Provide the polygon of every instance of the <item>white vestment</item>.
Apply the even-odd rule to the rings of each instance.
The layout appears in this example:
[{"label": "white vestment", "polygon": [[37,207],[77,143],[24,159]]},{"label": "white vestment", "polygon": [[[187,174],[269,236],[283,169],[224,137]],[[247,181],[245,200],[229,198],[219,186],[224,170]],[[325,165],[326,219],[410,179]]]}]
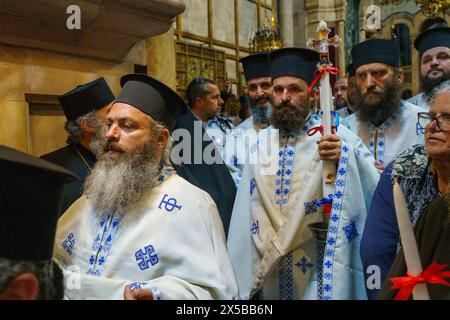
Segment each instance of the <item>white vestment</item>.
[{"label": "white vestment", "polygon": [[216,205],[209,195],[177,175],[171,171],[167,174],[159,177],[163,182],[153,188],[130,210],[125,213],[101,214],[94,212],[89,203],[89,199],[83,196],[70,207],[58,222],[54,256],[56,260],[63,268],[66,281],[65,294],[68,299],[123,299],[125,285],[130,285],[133,290],[137,288],[146,288],[151,290],[155,299],[231,299],[237,297],[237,288],[232,266],[227,253],[225,235]]},{"label": "white vestment", "polygon": [[411,103],[420,107],[425,110],[424,112],[428,111],[430,108],[428,102],[426,101],[424,93],[423,92],[407,100],[407,102]]},{"label": "white vestment", "polygon": [[360,121],[355,113],[346,118],[343,122],[349,129],[359,136],[374,156],[376,160],[383,164],[388,164],[395,159],[397,155],[414,145],[424,143],[424,130],[419,127],[418,120],[418,112],[423,112],[423,109],[406,101],[402,101],[400,113],[389,118],[381,125],[377,127],[370,123],[364,123]]},{"label": "white vestment", "polygon": [[222,150],[222,157],[238,189],[242,175],[244,164],[250,163],[249,156],[250,151],[255,149],[256,147],[257,136],[260,129],[253,121],[253,116],[251,116],[234,129],[227,137],[225,146]]},{"label": "white vestment", "polygon": [[237,126],[236,125],[236,129],[245,129],[243,130],[250,129],[254,129],[254,127],[253,116],[251,116],[242,122]]},{"label": "white vestment", "polygon": [[[287,139],[270,133],[272,127],[261,131],[258,137],[259,144],[257,150],[260,163],[266,164],[266,169],[259,164],[245,166],[235,202],[228,237],[228,249],[238,282],[240,299],[247,299],[261,289],[263,299],[366,299],[364,280],[359,253],[359,242],[372,194],[378,180],[378,174],[373,164],[373,159],[362,141],[344,127],[339,127],[337,132],[342,138],[343,144],[337,175],[331,215],[326,242],[317,241],[308,225],[323,220],[316,201],[324,198],[322,190],[322,162],[319,158],[316,140],[321,139],[319,134],[310,136],[305,133],[310,129],[321,125],[321,121],[317,115],[312,114],[300,134],[291,136]],[[280,145],[279,153],[268,155],[265,144]],[[267,163],[276,163],[272,172],[267,172]]]}]

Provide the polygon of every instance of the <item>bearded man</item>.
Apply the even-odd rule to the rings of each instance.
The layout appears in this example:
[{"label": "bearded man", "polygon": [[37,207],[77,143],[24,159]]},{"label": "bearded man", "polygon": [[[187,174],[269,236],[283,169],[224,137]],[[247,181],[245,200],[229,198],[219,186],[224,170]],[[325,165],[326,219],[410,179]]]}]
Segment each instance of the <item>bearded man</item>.
[{"label": "bearded man", "polygon": [[[263,299],[366,299],[362,269],[358,253],[359,239],[366,214],[378,177],[371,155],[360,139],[343,127],[339,127],[337,133],[318,138],[321,125],[320,117],[311,110],[308,86],[313,79],[320,54],[311,50],[296,48],[284,48],[270,53],[273,94],[273,110],[269,119],[271,126],[259,132],[257,144],[249,152],[256,154],[257,163],[245,165],[233,210],[228,240],[228,248],[238,282],[240,298],[245,299],[257,295]],[[322,220],[321,209],[317,203],[330,196],[334,198],[326,242],[315,240],[309,225]],[[322,195],[322,159],[336,162],[338,175],[334,195]]]},{"label": "bearded man", "polygon": [[237,294],[234,275],[226,250],[224,230],[215,203],[208,194],[178,176],[169,165],[171,148],[170,133],[174,128],[177,118],[186,111],[186,106],[180,97],[168,87],[153,78],[142,75],[125,75],[121,80],[122,91],[108,114],[106,139],[104,149],[86,183],[85,193],[60,219],[57,230],[55,257],[64,270],[66,281],[66,296],[71,299],[229,299]]},{"label": "bearded man", "polygon": [[224,159],[236,185],[238,187],[242,175],[242,171],[244,164],[249,162],[249,152],[250,146],[256,142],[256,136],[259,131],[269,126],[269,118],[272,108],[271,102],[272,98],[272,84],[271,79],[269,57],[268,53],[254,53],[246,57],[240,59],[243,68],[248,90],[249,105],[251,113],[251,116],[234,129],[227,139],[227,143],[222,153]]},{"label": "bearded man", "polygon": [[93,81],[79,86],[57,98],[60,103],[66,117],[65,129],[68,134],[68,145],[52,152],[41,156],[41,158],[63,167],[77,174],[80,179],[76,181],[66,183],[64,186],[63,198],[59,212],[61,216],[70,206],[74,202],[82,195],[85,181],[96,161],[96,155],[100,150],[101,135],[105,133],[100,131],[106,119],[107,114],[115,97],[104,78],[101,77]]},{"label": "bearded man", "polygon": [[420,59],[420,81],[423,92],[411,98],[408,101],[429,111],[429,104],[432,97],[433,90],[445,81],[450,79],[450,28],[446,27],[439,27],[441,28],[430,29],[418,36],[414,43],[415,50],[418,50]]},{"label": "bearded man", "polygon": [[403,72],[399,65],[399,46],[392,40],[375,39],[365,41],[357,45],[352,51],[353,63],[355,70],[356,79],[357,111],[345,119],[348,128],[360,137],[375,158],[377,168],[382,170],[389,163],[401,152],[416,144],[424,144],[423,132],[417,122],[417,113],[423,110],[418,107],[400,99],[400,86],[403,80]]}]

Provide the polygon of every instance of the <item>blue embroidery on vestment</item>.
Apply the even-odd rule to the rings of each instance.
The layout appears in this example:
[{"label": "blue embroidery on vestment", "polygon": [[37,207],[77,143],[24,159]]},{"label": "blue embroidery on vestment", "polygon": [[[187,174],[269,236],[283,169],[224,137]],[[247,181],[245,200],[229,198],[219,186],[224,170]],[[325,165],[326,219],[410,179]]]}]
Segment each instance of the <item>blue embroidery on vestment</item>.
[{"label": "blue embroidery on vestment", "polygon": [[135,257],[138,263],[138,265],[141,270],[145,270],[152,266],[156,265],[159,261],[159,259],[157,255],[153,246],[149,245],[137,251],[136,250]]},{"label": "blue embroidery on vestment", "polygon": [[70,233],[67,237],[62,243],[62,246],[65,251],[70,255],[72,254],[72,251],[76,243],[75,238],[73,233]]},{"label": "blue embroidery on vestment", "polygon": [[165,194],[158,207],[160,210],[161,208],[161,207],[164,203],[164,209],[168,212],[172,212],[175,208],[179,210],[183,207],[181,205],[177,205],[177,200],[174,198],[170,198],[166,200],[166,199],[168,196],[169,195]]},{"label": "blue embroidery on vestment", "polygon": [[344,232],[349,243],[350,242],[354,239],[359,236],[359,233],[358,233],[355,221],[350,221],[352,222],[344,227],[343,228]]}]

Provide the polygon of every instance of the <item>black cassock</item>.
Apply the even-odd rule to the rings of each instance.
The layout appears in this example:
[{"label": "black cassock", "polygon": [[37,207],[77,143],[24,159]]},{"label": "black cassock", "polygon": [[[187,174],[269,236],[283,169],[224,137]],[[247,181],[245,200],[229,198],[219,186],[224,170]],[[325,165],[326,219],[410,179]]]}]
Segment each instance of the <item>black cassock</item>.
[{"label": "black cassock", "polygon": [[[427,268],[433,261],[441,265],[447,264],[447,267],[442,271],[450,271],[450,204],[447,199],[441,196],[434,200],[425,210],[418,220],[414,229],[414,233],[417,243],[423,269]],[[403,250],[400,250],[393,264],[378,296],[378,300],[393,300],[398,291],[397,290],[391,291],[392,284],[389,278],[394,277],[402,277],[406,276],[406,264]],[[450,300],[450,287],[440,284],[427,284],[431,300]],[[449,278],[443,280],[449,281]]]},{"label": "black cassock", "polygon": [[70,206],[74,202],[82,195],[84,183],[91,169],[95,164],[96,158],[90,151],[79,144],[72,144],[47,154],[41,156],[41,158],[63,167],[77,174],[79,178],[79,181],[64,184],[63,194],[63,198],[60,206],[59,215],[62,215]]},{"label": "black cassock", "polygon": [[[211,144],[213,144],[212,140],[206,141],[198,137],[194,137],[194,122],[199,121],[189,109],[187,112],[178,119],[176,124],[175,129],[185,129],[189,131],[191,135],[191,159],[190,163],[174,164],[174,167],[179,175],[191,183],[209,193],[216,204],[227,236],[236,192],[236,188],[233,180],[225,164],[220,163],[206,164],[202,156],[200,164],[193,164],[194,156],[194,143],[202,140],[202,155],[204,150]],[[205,130],[202,126],[202,138],[205,134]],[[175,142],[174,146],[182,141]],[[218,152],[216,148],[214,152]]]}]

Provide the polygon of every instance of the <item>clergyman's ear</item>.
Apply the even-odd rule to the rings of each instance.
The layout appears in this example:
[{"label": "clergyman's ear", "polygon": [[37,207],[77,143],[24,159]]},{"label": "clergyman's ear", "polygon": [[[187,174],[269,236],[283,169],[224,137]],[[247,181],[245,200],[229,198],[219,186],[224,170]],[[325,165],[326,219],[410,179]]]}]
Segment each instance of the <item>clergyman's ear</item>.
[{"label": "clergyman's ear", "polygon": [[37,278],[33,273],[27,272],[19,275],[14,278],[7,287],[0,295],[0,299],[13,300],[37,300],[39,293],[39,283]]},{"label": "clergyman's ear", "polygon": [[80,125],[83,132],[88,133],[95,133],[96,129],[97,128],[93,127],[89,120],[89,119],[84,117],[84,118],[81,119]]}]

